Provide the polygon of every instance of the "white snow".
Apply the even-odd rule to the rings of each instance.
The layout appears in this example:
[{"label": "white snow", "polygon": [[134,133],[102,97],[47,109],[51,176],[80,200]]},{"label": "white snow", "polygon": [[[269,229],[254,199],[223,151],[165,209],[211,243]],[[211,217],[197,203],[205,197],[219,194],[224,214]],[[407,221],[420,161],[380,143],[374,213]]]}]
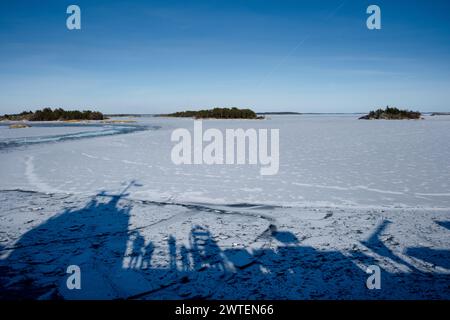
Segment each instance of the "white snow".
[{"label": "white snow", "polygon": [[[37,280],[28,293],[32,298],[61,296],[68,299],[87,298],[142,298],[146,299],[207,297],[212,298],[406,298],[449,298],[450,258],[450,117],[431,117],[418,121],[363,121],[354,116],[302,116],[271,116],[264,120],[204,120],[203,128],[255,128],[280,129],[280,169],[276,176],[261,176],[257,165],[174,165],[171,161],[171,131],[177,128],[193,129],[193,119],[139,118],[138,123],[151,129],[132,133],[100,136],[115,126],[8,129],[0,126],[0,142],[20,139],[21,144],[0,149],[0,250],[1,256],[0,267],[9,270],[0,280],[4,285],[1,295],[23,295],[24,273]],[[85,287],[80,291],[65,290],[65,268],[70,264],[79,264],[85,278]],[[373,291],[366,288],[366,267],[377,263],[382,269],[382,290]],[[97,136],[78,135],[66,140],[57,137],[95,131]],[[40,138],[40,143],[27,144],[26,139]],[[123,195],[122,190],[131,183]]]}]

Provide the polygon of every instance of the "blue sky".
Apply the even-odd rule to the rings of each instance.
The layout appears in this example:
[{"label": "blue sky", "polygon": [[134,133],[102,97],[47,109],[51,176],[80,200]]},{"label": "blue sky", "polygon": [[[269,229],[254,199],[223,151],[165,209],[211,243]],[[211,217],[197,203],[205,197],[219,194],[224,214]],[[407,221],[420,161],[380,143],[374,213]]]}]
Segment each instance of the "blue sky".
[{"label": "blue sky", "polygon": [[[296,0],[201,0],[123,1],[109,0],[69,1],[1,0],[0,5],[0,114],[39,108],[45,106],[71,108],[92,108],[108,113],[157,113],[220,106],[248,107],[260,111],[336,112],[362,112],[381,106],[392,105],[425,111],[450,111],[450,1],[432,1]],[[66,28],[66,9],[72,3],[81,7],[82,30],[70,31]],[[380,5],[382,15],[382,30],[366,29],[366,8],[371,4]]]}]

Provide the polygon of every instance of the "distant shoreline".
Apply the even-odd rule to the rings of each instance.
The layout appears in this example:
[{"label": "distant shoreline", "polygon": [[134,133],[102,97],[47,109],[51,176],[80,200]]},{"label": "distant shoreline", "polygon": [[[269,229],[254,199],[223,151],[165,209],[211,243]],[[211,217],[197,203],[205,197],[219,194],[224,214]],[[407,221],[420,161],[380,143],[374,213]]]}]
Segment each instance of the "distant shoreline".
[{"label": "distant shoreline", "polygon": [[256,112],[257,115],[300,115],[303,113],[295,112]]},{"label": "distant shoreline", "polygon": [[[319,115],[317,116],[324,115],[360,115],[367,114],[367,112],[327,112],[319,113],[307,112],[303,113],[297,112],[256,112],[257,115],[269,115],[267,116],[274,115],[285,116],[296,115],[300,116],[301,115]],[[128,117],[132,118],[149,117],[165,117],[160,114],[146,113],[141,114],[104,114],[106,119],[111,118],[122,118]],[[424,115],[433,116],[450,116],[450,112],[420,112]],[[26,121],[27,120],[13,120],[1,119],[0,122]],[[63,120],[60,121],[63,122]]]},{"label": "distant shoreline", "polygon": [[[256,112],[257,115],[279,115],[281,116],[286,115],[286,116],[293,115],[358,115],[367,114],[367,112],[292,112],[289,111],[285,112]],[[116,114],[112,113],[106,114],[103,115],[107,118],[116,117],[116,118],[127,117],[139,118],[140,117],[164,117],[160,114],[156,113],[141,113],[143,114],[135,113],[126,114],[124,113],[118,113]],[[437,116],[450,115],[450,112],[434,112],[430,111],[428,112],[420,112],[424,115]]]},{"label": "distant shoreline", "polygon": [[[290,112],[256,112],[257,115],[356,115],[365,114],[364,112],[340,113],[333,113],[329,112],[323,113],[310,113]],[[159,114],[105,114],[105,117],[163,117],[167,115]]]}]

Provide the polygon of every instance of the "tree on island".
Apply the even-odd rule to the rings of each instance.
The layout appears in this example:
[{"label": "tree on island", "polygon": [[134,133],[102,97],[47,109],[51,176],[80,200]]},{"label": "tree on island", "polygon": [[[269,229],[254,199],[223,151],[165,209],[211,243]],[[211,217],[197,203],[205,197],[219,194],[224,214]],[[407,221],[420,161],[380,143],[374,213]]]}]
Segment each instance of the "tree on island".
[{"label": "tree on island", "polygon": [[7,120],[12,120],[19,121],[17,120],[40,121],[56,121],[60,120],[64,121],[71,120],[103,120],[104,116],[101,112],[88,110],[82,111],[75,110],[71,111],[67,111],[61,108],[58,108],[53,110],[50,108],[45,108],[34,112],[28,111],[30,112],[25,111],[19,114],[11,115],[5,115],[1,118]]},{"label": "tree on island", "polygon": [[83,111],[73,110],[75,111],[67,111],[61,108],[56,109],[52,110],[51,108],[45,108],[42,110],[38,110],[34,113],[30,119],[30,121],[45,121],[68,120],[103,120],[104,118],[103,114],[99,112],[87,110]]},{"label": "tree on island", "polygon": [[376,119],[393,120],[410,119],[420,119],[421,115],[421,113],[417,111],[401,110],[397,108],[387,106],[386,109],[378,109],[374,111],[370,111],[367,115],[360,117],[359,119],[369,120]]},{"label": "tree on island", "polygon": [[239,109],[234,107],[232,108],[215,108],[207,110],[191,111],[176,112],[171,114],[163,115],[161,116],[176,117],[192,117],[198,119],[214,118],[217,119],[259,119],[256,113],[250,109]]}]

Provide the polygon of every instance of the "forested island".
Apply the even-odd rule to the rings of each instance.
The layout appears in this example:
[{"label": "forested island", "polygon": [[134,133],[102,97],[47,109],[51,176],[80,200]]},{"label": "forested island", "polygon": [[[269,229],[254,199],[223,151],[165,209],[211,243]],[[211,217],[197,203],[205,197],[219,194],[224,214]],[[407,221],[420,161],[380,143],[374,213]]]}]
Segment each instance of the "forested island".
[{"label": "forested island", "polygon": [[189,117],[197,119],[205,119],[209,118],[218,119],[261,119],[264,117],[259,116],[253,111],[250,109],[239,109],[234,107],[232,108],[215,108],[207,110],[191,111],[191,110],[166,114],[159,115],[157,116],[174,117],[182,117],[184,118]]},{"label": "forested island", "polygon": [[421,117],[421,113],[416,111],[402,110],[399,109],[394,107],[389,107],[389,106],[385,108],[387,109],[379,109],[374,111],[370,111],[370,113],[366,115],[359,118],[359,119],[368,120],[378,119],[389,120],[415,119],[420,119]]},{"label": "forested island", "polygon": [[43,108],[45,109],[34,111],[36,112],[29,111],[25,111],[19,114],[5,114],[4,116],[0,116],[0,120],[21,121],[60,121],[83,120],[104,120],[105,118],[101,112],[95,111],[86,110],[82,111],[74,110],[68,111],[61,108],[52,109],[50,108]]}]

